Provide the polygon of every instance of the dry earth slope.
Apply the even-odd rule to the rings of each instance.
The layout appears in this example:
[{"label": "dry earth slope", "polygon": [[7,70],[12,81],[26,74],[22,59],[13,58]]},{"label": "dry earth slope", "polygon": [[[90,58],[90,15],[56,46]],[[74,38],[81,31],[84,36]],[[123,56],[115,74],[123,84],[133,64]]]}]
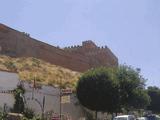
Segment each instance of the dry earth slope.
[{"label": "dry earth slope", "polygon": [[0,55],[0,70],[4,70],[9,71],[16,72],[19,74],[20,80],[32,81],[36,80],[37,83],[56,86],[60,85],[60,81],[62,81],[62,87],[66,87],[75,88],[77,81],[81,74],[81,73],[73,71],[70,70],[59,66],[53,65],[44,61],[34,58],[31,57],[27,58],[21,57],[23,58],[13,58],[6,56],[4,56]]}]

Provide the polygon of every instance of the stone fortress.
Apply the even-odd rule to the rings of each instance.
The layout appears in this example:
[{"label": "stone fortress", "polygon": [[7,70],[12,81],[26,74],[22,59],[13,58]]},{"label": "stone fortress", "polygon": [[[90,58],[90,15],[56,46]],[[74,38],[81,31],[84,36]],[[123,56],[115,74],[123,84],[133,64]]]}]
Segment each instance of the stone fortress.
[{"label": "stone fortress", "polygon": [[118,60],[117,58],[107,46],[103,47],[98,47],[94,42],[90,40],[86,41],[83,42],[81,46],[76,46],[66,47],[62,49],[45,43],[37,40],[33,38],[31,38],[29,34],[15,30],[3,24],[0,24],[0,54],[1,54],[13,57],[34,57],[48,62],[66,68],[76,71],[83,72],[89,69],[102,66],[106,66],[108,67],[113,66],[117,66],[118,64]]}]

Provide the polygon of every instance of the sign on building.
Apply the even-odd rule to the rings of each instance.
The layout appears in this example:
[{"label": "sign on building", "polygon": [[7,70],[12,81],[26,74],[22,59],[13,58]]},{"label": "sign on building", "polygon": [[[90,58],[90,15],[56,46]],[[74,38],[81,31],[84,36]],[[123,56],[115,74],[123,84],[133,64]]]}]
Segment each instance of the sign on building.
[{"label": "sign on building", "polygon": [[63,95],[65,96],[61,96],[61,102],[62,104],[66,103],[70,103],[70,95]]},{"label": "sign on building", "polygon": [[62,95],[71,94],[72,94],[72,90],[70,89],[62,89],[61,92]]}]

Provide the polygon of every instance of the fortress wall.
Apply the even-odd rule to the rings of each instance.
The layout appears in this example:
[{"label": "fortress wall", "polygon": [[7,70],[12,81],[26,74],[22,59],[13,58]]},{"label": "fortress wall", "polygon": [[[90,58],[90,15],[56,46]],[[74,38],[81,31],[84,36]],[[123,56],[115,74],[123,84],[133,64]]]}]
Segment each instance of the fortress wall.
[{"label": "fortress wall", "polygon": [[66,48],[65,50],[71,53],[78,53],[82,54],[87,57],[89,58],[89,60],[90,66],[94,67],[105,66],[117,66],[118,64],[118,60],[117,58],[111,51],[107,46],[103,47],[98,47],[94,44],[92,42],[90,46],[89,43],[90,45],[90,41],[87,41],[87,44],[83,43],[82,46],[78,46],[70,47]]},{"label": "fortress wall", "polygon": [[118,64],[118,60],[116,56],[111,52],[109,48],[105,47],[101,48],[96,46],[95,43],[90,40],[82,43],[82,46],[73,46],[62,49],[55,47],[32,38],[27,34],[26,33],[17,31],[2,24],[0,24],[0,53],[3,54],[14,57],[33,57],[38,58],[51,63],[57,65],[77,71],[83,72],[89,69],[94,67],[105,66],[117,66]]},{"label": "fortress wall", "polygon": [[111,51],[107,46],[99,48],[98,47],[92,50],[85,53],[85,55],[92,59],[92,57],[96,58],[96,59],[99,63],[98,67],[99,65],[104,66],[118,66],[118,59],[117,58]]},{"label": "fortress wall", "polygon": [[22,33],[18,32],[14,30],[10,29],[8,33],[7,34],[0,31],[0,35],[1,37],[0,39],[1,53],[4,54],[15,57],[35,57],[46,61],[52,63],[56,65],[60,65],[60,66],[64,67],[77,71],[84,71],[90,67],[88,62],[88,58],[83,56],[79,54],[72,54],[60,49],[42,42],[35,40],[28,36],[26,36]]}]

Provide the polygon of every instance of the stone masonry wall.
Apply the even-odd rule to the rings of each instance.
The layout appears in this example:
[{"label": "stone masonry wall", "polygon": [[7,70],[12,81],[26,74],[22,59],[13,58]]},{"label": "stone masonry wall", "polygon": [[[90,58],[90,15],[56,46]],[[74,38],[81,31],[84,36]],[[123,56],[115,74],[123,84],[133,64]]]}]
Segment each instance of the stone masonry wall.
[{"label": "stone masonry wall", "polygon": [[91,41],[89,41],[83,42],[82,46],[78,47],[78,49],[64,49],[64,50],[39,41],[32,38],[27,34],[26,33],[17,31],[2,24],[0,24],[0,54],[3,54],[14,57],[33,57],[41,59],[56,65],[71,69],[71,70],[83,72],[91,68],[99,66],[114,66],[118,65],[118,60],[114,55],[108,48],[104,50],[100,49]]}]

